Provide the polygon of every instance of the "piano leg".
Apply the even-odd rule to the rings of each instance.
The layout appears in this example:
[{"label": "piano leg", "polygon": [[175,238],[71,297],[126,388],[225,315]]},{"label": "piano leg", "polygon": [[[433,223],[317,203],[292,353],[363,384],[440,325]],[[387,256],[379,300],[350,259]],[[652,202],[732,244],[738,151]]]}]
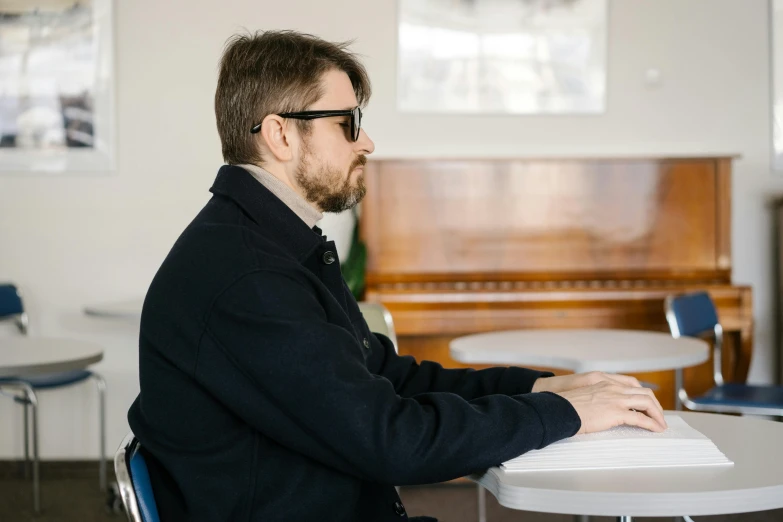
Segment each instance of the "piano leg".
[{"label": "piano leg", "polygon": [[753,348],[753,337],[752,326],[740,329],[738,343],[739,351],[737,361],[735,379],[738,382],[746,382],[748,376]]},{"label": "piano leg", "polygon": [[753,339],[752,324],[744,326],[740,329],[736,329],[728,331],[724,331],[724,338],[725,342],[724,346],[723,363],[722,368],[726,382],[746,383],[747,379],[753,351]]}]

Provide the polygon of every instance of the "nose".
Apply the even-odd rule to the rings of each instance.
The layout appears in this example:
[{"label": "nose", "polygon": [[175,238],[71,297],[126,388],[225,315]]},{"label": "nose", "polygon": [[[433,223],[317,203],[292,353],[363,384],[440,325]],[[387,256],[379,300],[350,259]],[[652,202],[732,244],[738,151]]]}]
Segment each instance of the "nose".
[{"label": "nose", "polygon": [[374,151],[375,147],[374,143],[363,129],[360,129],[360,133],[357,142],[356,140],[356,145],[359,149],[358,153],[366,155],[370,154]]}]

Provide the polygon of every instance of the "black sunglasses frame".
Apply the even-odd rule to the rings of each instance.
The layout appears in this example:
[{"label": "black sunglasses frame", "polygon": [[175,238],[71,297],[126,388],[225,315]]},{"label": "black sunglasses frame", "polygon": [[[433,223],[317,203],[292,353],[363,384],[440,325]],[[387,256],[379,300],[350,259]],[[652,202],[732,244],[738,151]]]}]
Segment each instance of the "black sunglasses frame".
[{"label": "black sunglasses frame", "polygon": [[[361,121],[362,115],[361,108],[358,106],[352,109],[340,110],[301,111],[277,114],[278,116],[286,118],[305,120],[310,120],[329,117],[340,116],[350,116],[350,126],[351,130],[350,137],[353,142],[358,141],[361,128]],[[251,128],[250,133],[258,133],[263,125],[260,123]]]}]

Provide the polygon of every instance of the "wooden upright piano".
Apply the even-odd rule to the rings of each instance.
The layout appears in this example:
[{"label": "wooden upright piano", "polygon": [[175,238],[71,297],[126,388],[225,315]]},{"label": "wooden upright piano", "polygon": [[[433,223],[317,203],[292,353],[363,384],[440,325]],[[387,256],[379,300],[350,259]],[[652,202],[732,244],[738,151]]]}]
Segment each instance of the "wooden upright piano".
[{"label": "wooden upright piano", "polygon": [[[439,362],[448,368],[464,366],[449,357],[448,342],[455,337],[477,332],[529,328],[612,328],[668,331],[662,306],[667,294],[706,289],[714,300],[727,337],[722,364],[727,381],[745,382],[754,345],[751,288],[731,283],[731,157],[696,158],[512,160],[382,160],[369,162],[366,169],[367,197],[362,207],[361,232],[368,250],[365,299],[385,304],[393,315],[401,353]],[[664,408],[674,408],[674,371],[635,374],[639,379],[660,385],[657,394]],[[689,393],[699,393],[712,386],[711,360],[683,373]]]}]

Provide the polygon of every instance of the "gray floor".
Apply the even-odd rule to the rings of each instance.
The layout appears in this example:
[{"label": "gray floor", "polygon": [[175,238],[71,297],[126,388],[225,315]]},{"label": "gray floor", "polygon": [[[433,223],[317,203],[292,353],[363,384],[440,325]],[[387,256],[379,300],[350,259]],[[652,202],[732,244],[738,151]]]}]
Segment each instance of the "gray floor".
[{"label": "gray floor", "polygon": [[[29,481],[6,476],[0,478],[0,521],[5,522],[93,522],[106,521],[121,522],[125,520],[124,514],[113,514],[106,507],[106,496],[99,491],[95,478],[75,478],[55,477],[45,478],[42,482],[42,515],[34,516],[32,512],[32,495]],[[476,522],[477,504],[476,489],[472,486],[448,486],[402,488],[401,495],[410,515],[428,515],[437,517],[442,522]],[[500,507],[492,495],[487,495],[488,513],[488,522],[508,522],[515,521],[538,522],[574,522],[574,517],[516,511]],[[715,517],[697,517],[697,522],[737,521],[742,522],[764,522],[783,521],[783,510],[777,510],[750,514]],[[614,519],[594,517],[591,522],[602,522]],[[645,521],[665,520],[649,518]]]}]

